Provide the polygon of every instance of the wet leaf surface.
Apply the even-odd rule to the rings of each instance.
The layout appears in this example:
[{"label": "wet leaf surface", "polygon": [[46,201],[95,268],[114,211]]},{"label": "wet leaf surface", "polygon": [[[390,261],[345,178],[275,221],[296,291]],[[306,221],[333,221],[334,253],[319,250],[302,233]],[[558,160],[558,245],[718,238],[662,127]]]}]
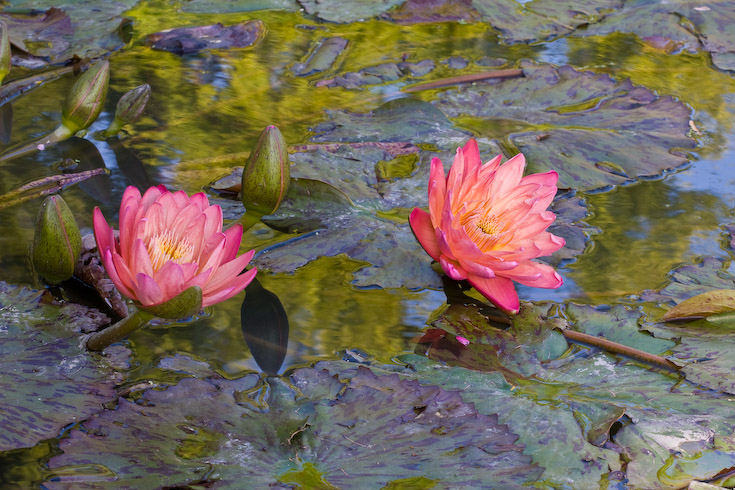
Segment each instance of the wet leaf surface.
[{"label": "wet leaf surface", "polygon": [[11,42],[14,46],[36,57],[42,58],[52,63],[62,63],[76,56],[80,58],[96,58],[118,49],[130,41],[125,31],[131,27],[131,21],[122,14],[137,4],[138,0],[118,0],[101,3],[90,0],[67,2],[55,2],[50,0],[34,1],[13,1],[12,12],[0,12],[0,18],[7,23]]},{"label": "wet leaf surface", "polygon": [[298,0],[307,13],[327,21],[339,23],[346,23],[369,19],[378,15],[388,10],[397,5],[400,5],[405,0],[372,0],[368,1],[362,0]]},{"label": "wet leaf surface", "polygon": [[[31,447],[43,440],[57,437],[64,426],[84,419],[101,410],[102,405],[116,399],[115,385],[120,381],[122,375],[111,368],[110,363],[124,364],[126,355],[117,348],[108,349],[109,362],[87,352],[83,346],[81,332],[93,330],[109,323],[109,319],[97,311],[78,305],[70,304],[62,307],[48,303],[43,292],[0,283],[0,357],[2,390],[0,394],[0,425],[3,429],[0,439],[0,451]],[[111,356],[116,352],[121,355],[117,360]]]},{"label": "wet leaf surface", "polygon": [[211,25],[172,29],[148,35],[146,39],[146,44],[154,49],[173,52],[179,54],[191,54],[207,49],[218,49],[241,48],[250,46],[257,42],[264,34],[265,27],[261,21],[255,20],[226,26],[220,23]]},{"label": "wet leaf surface", "polygon": [[[120,488],[133,486],[139,490],[209,481],[217,488],[241,488],[245,478],[251,486],[286,488],[288,483],[306,485],[315,479],[321,488],[382,488],[394,481],[420,477],[435,482],[434,488],[520,488],[536,479],[541,471],[515,442],[518,437],[497,421],[497,415],[479,413],[457,393],[388,375],[378,376],[363,366],[348,380],[319,369],[298,369],[288,379],[269,378],[266,385],[254,374],[237,380],[187,378],[162,391],[149,390],[135,403],[122,398],[116,410],[103,413],[84,423],[84,430],[74,430],[62,444],[63,453],[50,461],[51,470],[60,475],[45,483],[50,489],[63,488],[73,480],[63,477],[67,472],[87,465],[86,488]],[[130,464],[129,447],[137,447],[136,464]]]},{"label": "wet leaf surface", "polygon": [[690,110],[683,104],[667,96],[658,96],[646,88],[634,85],[628,80],[616,81],[606,75],[578,71],[568,66],[559,67],[522,63],[525,77],[490,81],[441,93],[433,104],[449,117],[466,117],[514,121],[528,127],[529,131],[515,132],[505,135],[506,142],[526,155],[529,173],[553,169],[559,173],[559,188],[590,190],[627,182],[643,177],[652,177],[685,164],[688,159],[674,150],[695,148],[695,141],[687,137]]}]

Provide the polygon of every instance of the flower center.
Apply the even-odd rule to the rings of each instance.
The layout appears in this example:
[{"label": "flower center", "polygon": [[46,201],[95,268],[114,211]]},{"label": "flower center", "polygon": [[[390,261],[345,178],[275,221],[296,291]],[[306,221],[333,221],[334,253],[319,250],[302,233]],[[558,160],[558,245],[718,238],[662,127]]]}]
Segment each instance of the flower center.
[{"label": "flower center", "polygon": [[478,210],[478,212],[469,213],[460,220],[460,223],[464,228],[468,236],[483,252],[487,252],[493,249],[506,233],[507,224],[503,219],[502,214],[499,216],[493,214],[488,210]]},{"label": "flower center", "polygon": [[490,235],[497,235],[500,231],[500,219],[495,216],[485,216],[475,221],[475,226],[485,234]]},{"label": "flower center", "polygon": [[154,272],[158,270],[170,259],[179,264],[192,262],[194,252],[194,246],[184,237],[177,241],[170,231],[163,232],[165,233],[155,235],[149,242],[147,247]]}]

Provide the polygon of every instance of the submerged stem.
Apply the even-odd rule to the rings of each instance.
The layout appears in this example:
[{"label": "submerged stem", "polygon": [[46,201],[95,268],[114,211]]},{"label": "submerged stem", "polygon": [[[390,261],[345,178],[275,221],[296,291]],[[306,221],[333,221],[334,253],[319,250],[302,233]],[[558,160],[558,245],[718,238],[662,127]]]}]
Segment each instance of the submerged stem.
[{"label": "submerged stem", "polygon": [[131,307],[133,311],[126,317],[105,329],[90,335],[86,343],[87,348],[91,351],[101,351],[113,343],[123,339],[136,330],[146,325],[154,316],[150,314]]}]

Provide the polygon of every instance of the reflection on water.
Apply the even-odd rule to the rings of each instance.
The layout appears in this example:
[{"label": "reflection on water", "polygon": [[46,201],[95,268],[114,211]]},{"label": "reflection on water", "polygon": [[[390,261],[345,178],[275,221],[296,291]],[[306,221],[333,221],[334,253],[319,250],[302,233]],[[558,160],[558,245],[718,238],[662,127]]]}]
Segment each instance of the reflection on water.
[{"label": "reflection on water", "polygon": [[266,374],[277,374],[282,365],[285,358],[288,346],[289,326],[288,317],[278,296],[264,288],[256,277],[245,289],[245,297],[241,306],[241,325],[244,338],[256,363]]},{"label": "reflection on water", "polygon": [[[176,24],[232,23],[259,17],[266,25],[269,33],[255,48],[205,52],[184,56],[151,50],[137,42],[112,57],[110,93],[105,110],[90,133],[108,127],[118,95],[144,82],[152,85],[152,96],[142,119],[118,138],[98,142],[90,137],[70,142],[78,165],[103,165],[111,171],[109,177],[63,192],[84,234],[91,231],[91,210],[97,205],[114,222],[123,188],[131,184],[143,189],[158,183],[195,193],[231,168],[191,162],[199,158],[250,150],[264,126],[277,124],[290,144],[307,144],[313,127],[326,119],[326,110],[371,111],[396,94],[400,87],[417,79],[407,76],[393,83],[351,90],[316,86],[316,81],[390,62],[433,60],[436,67],[429,78],[434,79],[462,74],[444,61],[459,55],[471,70],[486,70],[488,58],[513,67],[520,59],[574,63],[577,67],[609,72],[619,79],[628,76],[662,94],[673,94],[692,106],[703,135],[703,160],[662,180],[631,185],[612,192],[587,196],[593,216],[587,222],[602,230],[586,253],[560,271],[566,284],[556,291],[518,287],[521,299],[614,298],[658,286],[673,266],[701,254],[724,255],[719,246],[720,225],[730,220],[729,209],[735,200],[732,130],[735,102],[733,78],[708,67],[706,56],[658,52],[631,35],[584,38],[571,37],[534,45],[502,45],[487,24],[431,23],[409,26],[374,20],[344,25],[313,22],[297,12],[260,11],[248,13],[206,15],[176,12]],[[290,334],[283,364],[292,366],[335,356],[338,352],[357,347],[383,361],[412,348],[411,339],[445,300],[442,291],[360,290],[351,285],[353,271],[364,265],[341,257],[318,260],[288,275],[258,274],[262,286],[280,298]],[[223,374],[231,376],[258,369],[242,336],[240,320],[242,296],[211,307],[209,314],[193,324],[165,330],[144,329],[130,337],[140,359],[154,359],[173,352],[187,352],[212,361]],[[10,145],[41,136],[59,125],[59,106],[72,82],[67,76],[14,101]],[[39,200],[0,211],[0,263],[5,281],[31,282],[25,259]],[[0,166],[0,192],[55,172],[66,157],[63,145]],[[350,45],[349,56],[339,56],[334,66],[319,74],[302,77],[293,75],[293,65],[304,59],[317,37],[343,36]],[[134,17],[137,36],[172,27],[171,2],[144,2],[127,15]],[[459,118],[454,123],[491,140],[518,129],[509,121]],[[243,251],[280,240],[280,234],[260,225],[245,233]],[[426,101],[441,97],[442,89],[415,94]],[[151,368],[142,361],[134,376],[144,377]],[[262,369],[277,371],[275,357]],[[255,293],[245,296],[246,303],[259,296]]]}]

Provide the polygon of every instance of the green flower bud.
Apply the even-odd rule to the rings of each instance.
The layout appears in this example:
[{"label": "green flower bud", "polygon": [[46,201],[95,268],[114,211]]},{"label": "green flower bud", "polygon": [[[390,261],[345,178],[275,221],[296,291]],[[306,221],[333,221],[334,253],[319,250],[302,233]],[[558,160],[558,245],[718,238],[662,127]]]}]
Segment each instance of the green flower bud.
[{"label": "green flower bud", "polygon": [[142,114],[150,97],[151,91],[150,85],[144,84],[129,91],[121,97],[117,103],[115,117],[109,128],[103,133],[108,137],[115,135],[126,125],[136,122]]},{"label": "green flower bud", "polygon": [[202,310],[202,289],[198,286],[192,286],[166,302],[153,306],[145,306],[135,303],[136,308],[155,316],[166,319],[177,320],[191,316]]},{"label": "green flower bud", "polygon": [[271,214],[276,211],[286,194],[290,179],[290,169],[286,145],[282,135],[278,128],[271,125],[264,129],[255,148],[252,152],[243,171],[241,192],[243,205],[248,213],[263,215]]},{"label": "green flower bud", "polygon": [[4,22],[0,21],[0,83],[10,71],[11,67],[11,46],[9,38],[7,25]]},{"label": "green flower bud", "polygon": [[52,284],[56,284],[70,278],[73,274],[75,265],[81,251],[81,235],[73,214],[61,196],[55,195],[48,197],[44,200],[36,222],[35,233],[32,251],[32,258],[35,270],[47,281]]},{"label": "green flower bud", "polygon": [[90,126],[97,118],[102,110],[107,92],[109,80],[109,62],[105,60],[93,65],[84,73],[78,77],[67,96],[62,107],[62,125],[73,134]]}]

